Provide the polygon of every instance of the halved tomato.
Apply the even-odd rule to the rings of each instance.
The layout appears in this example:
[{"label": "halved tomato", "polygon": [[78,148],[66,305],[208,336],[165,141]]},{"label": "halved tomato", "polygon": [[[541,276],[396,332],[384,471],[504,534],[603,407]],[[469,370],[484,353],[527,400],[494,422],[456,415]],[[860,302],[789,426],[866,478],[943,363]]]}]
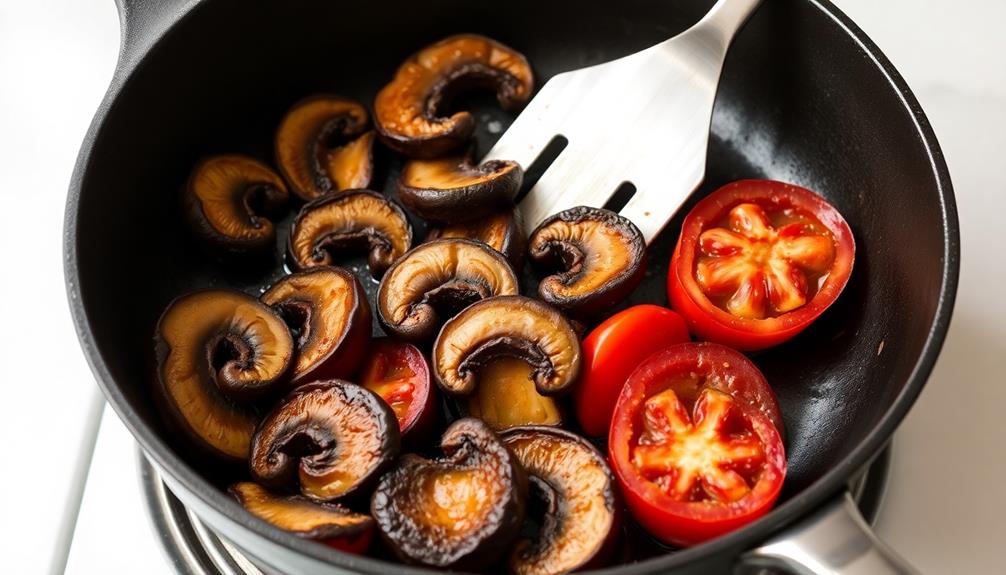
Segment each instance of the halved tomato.
[{"label": "halved tomato", "polygon": [[740,353],[720,345],[708,343],[689,343],[673,346],[648,358],[630,377],[619,396],[609,433],[609,456],[630,513],[647,531],[666,543],[683,546],[694,545],[743,526],[766,513],[777,499],[787,470],[780,425],[776,398],[756,367]]},{"label": "halved tomato", "polygon": [[656,305],[643,304],[628,308],[610,317],[593,329],[581,343],[582,357],[581,375],[574,392],[574,401],[576,416],[584,432],[591,436],[602,436],[607,433],[618,396],[629,375],[650,355],[669,346],[689,341],[689,336],[684,320],[672,310]]},{"label": "halved tomato", "polygon": [[383,398],[398,418],[403,438],[408,440],[415,436],[422,436],[435,420],[435,404],[428,363],[421,351],[413,345],[389,338],[373,339],[358,379],[360,384]]},{"label": "halved tomato", "polygon": [[790,339],[804,329],[835,301],[848,281],[853,266],[855,245],[851,230],[839,212],[822,198],[808,190],[794,185],[768,180],[742,180],[722,187],[698,203],[685,218],[668,274],[668,295],[673,307],[684,317],[692,333],[700,338],[748,351],[766,348]]}]

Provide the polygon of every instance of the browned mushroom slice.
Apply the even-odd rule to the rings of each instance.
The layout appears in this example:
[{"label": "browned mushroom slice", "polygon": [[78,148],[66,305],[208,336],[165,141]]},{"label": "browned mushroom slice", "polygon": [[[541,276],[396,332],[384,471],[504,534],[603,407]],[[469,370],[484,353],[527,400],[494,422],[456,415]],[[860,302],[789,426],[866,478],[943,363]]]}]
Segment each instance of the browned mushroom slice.
[{"label": "browned mushroom slice", "polygon": [[526,245],[526,238],[520,213],[516,208],[512,207],[507,209],[497,211],[484,218],[478,220],[431,229],[427,235],[426,241],[444,238],[465,238],[483,242],[505,255],[516,272],[522,267]]},{"label": "browned mushroom slice", "polygon": [[297,195],[306,200],[311,200],[328,192],[368,187],[373,171],[373,157],[372,146],[375,133],[366,131],[369,118],[366,110],[359,102],[335,96],[323,95],[308,98],[294,105],[282,120],[276,135],[276,161],[281,172]]},{"label": "browned mushroom slice", "polygon": [[394,470],[384,475],[374,493],[371,502],[371,511],[384,540],[400,559],[407,563],[464,570],[480,570],[496,563],[509,547],[523,521],[527,488],[524,473],[512,454],[483,422],[473,419],[461,419],[452,424],[443,435],[441,445],[444,458],[429,460],[410,454],[403,456]]},{"label": "browned mushroom slice", "polygon": [[645,242],[640,231],[631,221],[609,210],[586,207],[577,207],[560,212],[542,222],[530,235],[528,252],[531,260],[538,268],[548,271],[559,269],[559,273],[544,278],[539,285],[539,295],[542,299],[575,315],[588,316],[602,311],[626,297],[642,280],[645,269]]},{"label": "browned mushroom slice", "polygon": [[453,223],[481,218],[503,207],[511,205],[520,188],[524,173],[517,162],[494,160],[475,166],[471,148],[465,154],[432,160],[411,160],[404,166],[399,182],[399,196],[403,204],[424,219],[437,223]]},{"label": "browned mushroom slice", "polygon": [[374,119],[380,137],[390,148],[414,157],[430,158],[439,156],[468,141],[474,130],[475,122],[470,113],[461,111],[444,118],[453,96],[469,86],[488,86],[495,91],[499,103],[504,110],[515,110],[529,100],[533,87],[533,75],[530,65],[523,55],[491,39],[471,34],[450,36],[414,54],[399,67],[393,80],[378,93],[374,103]]},{"label": "browned mushroom slice", "polygon": [[371,337],[372,323],[371,310],[362,286],[353,274],[343,269],[323,266],[284,277],[259,298],[279,313],[296,337],[296,358],[291,375],[293,383],[314,379],[345,378],[353,374],[362,360]]},{"label": "browned mushroom slice", "polygon": [[263,419],[253,437],[249,468],[256,481],[264,486],[276,488],[294,485],[299,481],[301,492],[308,497],[320,500],[333,500],[365,490],[397,458],[400,442],[399,426],[395,415],[383,400],[372,392],[354,384],[339,380],[326,380],[303,385],[292,392]]},{"label": "browned mushroom slice", "polygon": [[510,553],[508,562],[509,572],[515,575],[560,575],[591,565],[608,551],[617,526],[613,476],[602,454],[584,439],[572,433],[558,429],[539,427],[513,429],[502,437],[528,474],[532,495],[540,496],[544,513],[536,537],[519,539]]},{"label": "browned mushroom slice", "polygon": [[364,249],[369,251],[368,262],[371,273],[375,278],[380,278],[388,267],[408,250],[412,241],[412,229],[403,210],[397,205],[378,193],[366,190],[355,190],[346,192],[331,192],[303,206],[291,229],[288,253],[291,266],[299,270],[322,265],[331,265],[336,258]]},{"label": "browned mushroom slice", "polygon": [[230,492],[246,510],[269,523],[303,538],[326,542],[334,540],[350,540],[365,535],[374,525],[373,519],[368,515],[351,511],[337,504],[315,501],[302,496],[279,495],[273,493],[253,482],[239,482],[229,488]]},{"label": "browned mushroom slice", "polygon": [[578,377],[581,364],[581,356],[579,340],[568,320],[556,309],[542,302],[521,296],[501,296],[483,300],[470,306],[444,324],[433,347],[432,356],[433,369],[438,385],[445,391],[454,395],[468,395],[476,388],[481,370],[500,358],[509,357],[524,360],[532,369],[531,375],[540,394],[553,395],[568,390]]},{"label": "browned mushroom slice", "polygon": [[201,446],[210,452],[226,459],[239,461],[247,458],[252,435],[258,419],[252,410],[240,402],[261,397],[273,391],[282,383],[293,360],[293,340],[285,323],[269,308],[251,296],[231,290],[207,290],[190,293],[174,300],[163,313],[156,327],[157,386],[167,412],[177,424]]},{"label": "browned mushroom slice", "polygon": [[265,252],[275,244],[275,226],[266,216],[274,214],[288,203],[288,191],[282,179],[266,165],[254,159],[238,155],[219,155],[201,161],[190,175],[184,193],[185,210],[196,234],[215,249],[237,254],[258,253]]},{"label": "browned mushroom slice", "polygon": [[443,321],[475,301],[498,295],[510,295],[518,293],[518,280],[507,260],[499,253],[482,243],[460,239],[444,239],[420,245],[408,253],[388,270],[378,290],[378,317],[388,331],[404,339],[417,342],[428,341],[435,336]]},{"label": "browned mushroom slice", "polygon": [[483,367],[478,374],[479,384],[474,392],[468,398],[468,414],[484,421],[493,429],[499,431],[522,425],[560,425],[562,420],[559,409],[554,399],[538,394],[532,375],[532,367],[521,359],[501,357]]}]

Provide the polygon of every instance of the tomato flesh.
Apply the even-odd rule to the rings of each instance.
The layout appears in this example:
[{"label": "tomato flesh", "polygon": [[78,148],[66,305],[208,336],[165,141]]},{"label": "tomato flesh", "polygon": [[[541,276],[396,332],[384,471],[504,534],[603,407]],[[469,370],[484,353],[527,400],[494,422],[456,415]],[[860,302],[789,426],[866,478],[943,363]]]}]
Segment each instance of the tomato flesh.
[{"label": "tomato flesh", "polygon": [[403,436],[419,427],[430,418],[433,411],[433,396],[430,383],[429,367],[423,354],[413,345],[388,338],[381,338],[373,341],[368,355],[364,361],[360,377],[360,384],[380,396],[391,408],[398,420]]},{"label": "tomato flesh", "polygon": [[750,488],[758,479],[750,471],[760,469],[764,462],[765,454],[757,437],[741,423],[732,420],[738,418],[737,407],[730,395],[711,389],[705,389],[695,404],[694,413],[690,414],[673,389],[668,389],[647,399],[643,409],[643,431],[632,451],[632,462],[642,476],[658,485],[667,495],[678,501],[713,501],[725,503],[737,501],[750,492]]},{"label": "tomato flesh", "polygon": [[747,351],[757,350],[779,344],[802,331],[836,300],[850,277],[854,260],[855,244],[849,226],[835,208],[811,191],[785,183],[763,180],[745,180],[726,185],[699,202],[685,218],[668,274],[668,295],[672,305],[685,319],[691,332],[700,338]]},{"label": "tomato flesh", "polygon": [[731,209],[724,225],[704,230],[699,237],[699,255],[696,266],[696,278],[703,291],[719,307],[739,318],[759,319],[775,317],[803,306],[816,294],[818,284],[827,274],[834,260],[835,250],[831,234],[810,214],[789,207],[771,214],[773,222],[760,204],[742,203]]},{"label": "tomato flesh", "polygon": [[582,357],[581,377],[574,391],[574,404],[576,415],[584,433],[591,436],[602,436],[607,433],[618,396],[629,375],[649,356],[671,345],[689,341],[689,334],[684,321],[676,312],[660,306],[647,304],[630,307],[612,316],[597,326],[581,343]]},{"label": "tomato flesh", "polygon": [[711,343],[678,344],[649,357],[633,372],[619,396],[609,432],[609,455],[628,508],[641,526],[662,541],[676,545],[693,545],[743,526],[768,512],[778,496],[785,476],[786,464],[782,436],[772,417],[779,414],[774,395],[755,366],[735,350]]}]

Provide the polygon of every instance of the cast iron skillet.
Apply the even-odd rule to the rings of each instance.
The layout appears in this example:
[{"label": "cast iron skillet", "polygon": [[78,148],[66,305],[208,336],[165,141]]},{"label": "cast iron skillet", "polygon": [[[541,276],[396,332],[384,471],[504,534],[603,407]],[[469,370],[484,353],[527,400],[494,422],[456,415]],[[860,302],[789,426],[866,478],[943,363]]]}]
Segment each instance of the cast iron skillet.
[{"label": "cast iron skillet", "polygon": [[[191,245],[179,216],[177,191],[192,166],[203,154],[242,152],[270,161],[273,132],[283,112],[297,99],[318,91],[336,92],[368,102],[406,55],[433,40],[455,32],[478,32],[494,37],[527,54],[541,82],[557,72],[609,60],[661,41],[691,25],[711,6],[711,0],[589,2],[516,0],[501,3],[448,0],[428,3],[305,1],[283,2],[119,0],[124,39],[116,76],[82,147],[70,189],[65,234],[67,288],[81,344],[108,399],[178,497],[215,530],[263,564],[287,573],[386,573],[390,565],[375,559],[349,556],[276,530],[246,513],[219,488],[220,478],[202,474],[164,429],[148,394],[146,366],[155,319],[172,297],[194,287],[228,285],[253,291],[280,275],[279,269],[233,271],[210,259]],[[799,338],[754,357],[778,392],[787,430],[789,472],[780,505],[765,518],[714,542],[610,570],[619,574],[726,571],[738,563],[748,566],[781,558],[772,546],[745,553],[772,538],[799,536],[794,543],[825,555],[824,564],[855,569],[869,542],[847,514],[842,495],[846,481],[884,446],[924,385],[939,352],[950,318],[958,277],[958,224],[949,174],[931,128],[904,81],[867,37],[826,0],[770,0],[762,5],[736,39],[727,59],[713,117],[706,182],[697,197],[733,179],[759,177],[787,180],[820,192],[847,217],[858,241],[857,261],[850,283],[833,308]],[[680,215],[652,247],[648,279],[632,300],[666,302],[663,285],[668,257],[680,224]],[[488,99],[469,100],[484,127],[489,119],[509,121]],[[486,151],[494,136],[482,130],[479,145]],[[396,161],[386,161],[390,184]],[[399,572],[426,572],[397,566]]]}]

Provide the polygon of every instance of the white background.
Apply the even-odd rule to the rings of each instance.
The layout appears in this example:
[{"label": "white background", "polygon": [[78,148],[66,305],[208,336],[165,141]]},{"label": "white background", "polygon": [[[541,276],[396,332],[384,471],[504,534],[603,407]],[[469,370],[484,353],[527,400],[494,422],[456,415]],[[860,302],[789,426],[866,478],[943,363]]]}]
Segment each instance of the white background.
[{"label": "white background", "polygon": [[[1006,310],[1003,232],[1006,212],[1006,37],[1001,28],[1006,18],[1006,3],[999,0],[838,0],[839,4],[880,46],[908,80],[930,118],[946,154],[955,185],[962,224],[963,256],[961,288],[950,336],[928,387],[896,436],[892,482],[878,526],[881,535],[925,573],[1002,573],[1006,562],[1006,416]],[[0,570],[21,575],[63,569],[101,404],[70,324],[62,281],[61,232],[64,197],[78,147],[112,74],[118,46],[118,21],[112,0],[0,0],[0,270],[0,454]],[[139,504],[125,493],[112,508],[86,510],[74,553],[101,552],[91,542],[113,538],[121,555],[103,573],[136,573],[164,569],[162,557],[149,546],[132,542],[149,534],[145,525],[120,525],[115,519]],[[107,442],[121,471],[110,476],[134,478],[129,443],[116,432],[106,432],[121,439]],[[118,488],[107,472],[89,490]]]}]

